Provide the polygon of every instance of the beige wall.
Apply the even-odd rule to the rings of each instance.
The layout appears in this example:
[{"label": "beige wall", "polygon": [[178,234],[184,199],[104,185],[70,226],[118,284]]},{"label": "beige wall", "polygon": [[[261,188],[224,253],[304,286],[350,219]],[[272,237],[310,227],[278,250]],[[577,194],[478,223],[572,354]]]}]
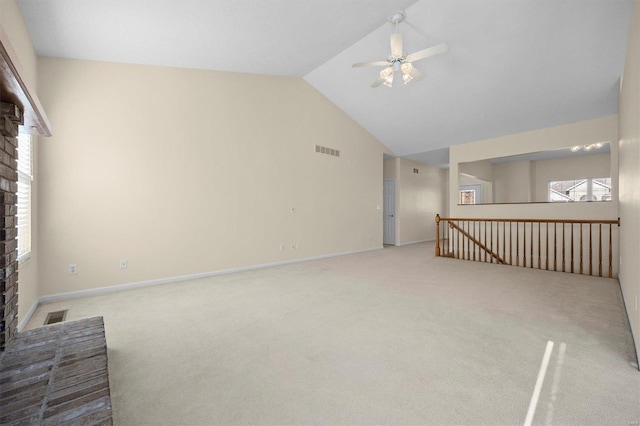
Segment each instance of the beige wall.
[{"label": "beige wall", "polygon": [[493,164],[494,188],[494,196],[493,202],[498,203],[507,203],[528,202],[532,202],[532,187],[533,183],[532,178],[533,162],[525,160]]},{"label": "beige wall", "polygon": [[35,88],[37,83],[37,57],[29,34],[21,13],[17,0],[0,0],[0,26],[9,37],[12,47],[18,58],[22,72],[21,76],[30,86]]},{"label": "beige wall", "polygon": [[478,160],[480,161],[465,162],[464,164],[460,164],[458,168],[459,173],[471,176],[481,180],[492,182],[493,180],[493,165],[490,161],[486,160]]},{"label": "beige wall", "polygon": [[[40,227],[43,237],[41,244],[41,294],[48,295],[112,285],[187,275],[331,254],[382,247],[382,192],[383,152],[386,148],[302,79],[60,59],[39,58],[40,96],[56,134],[41,148]],[[341,150],[339,158],[314,152],[316,144]],[[68,275],[68,264],[77,263],[78,275]],[[128,260],[128,269],[119,270],[119,258]]]},{"label": "beige wall", "polygon": [[[16,0],[0,0],[0,26],[8,38],[12,48],[18,58],[21,76],[32,89],[36,90],[37,78],[37,57],[17,2]],[[33,141],[34,180],[32,186],[32,251],[31,258],[19,264],[19,307],[18,312],[19,322],[26,318],[26,314],[34,305],[39,295],[38,278],[38,254],[39,250],[38,239],[38,172],[37,168],[38,162],[38,137],[34,136]],[[47,139],[42,139],[45,143]]]},{"label": "beige wall", "polygon": [[638,308],[640,289],[640,262],[638,262],[638,253],[640,253],[640,0],[635,0],[632,23],[623,78],[621,88],[619,102],[619,194],[620,214],[622,226],[621,241],[620,280],[623,294],[636,345],[636,351],[640,354],[640,312]]},{"label": "beige wall", "polygon": [[[514,204],[467,206],[457,206],[458,176],[458,163],[474,162],[487,159],[562,148],[574,145],[617,140],[617,115],[607,117],[495,138],[473,142],[468,144],[452,146],[450,150],[450,216],[455,217],[477,217],[481,218],[494,217],[518,217],[559,219],[563,218],[614,219],[618,217],[617,202],[607,203],[549,203],[520,205]],[[617,173],[617,147],[612,143],[611,168],[613,177]],[[614,188],[613,195],[616,201],[617,193]]]},{"label": "beige wall", "polygon": [[[385,179],[395,179],[396,219],[396,244],[401,245],[424,241],[435,240],[435,214],[444,215],[446,204],[446,170],[403,158],[397,158],[385,161]],[[419,173],[414,173],[414,168],[418,169]]]}]

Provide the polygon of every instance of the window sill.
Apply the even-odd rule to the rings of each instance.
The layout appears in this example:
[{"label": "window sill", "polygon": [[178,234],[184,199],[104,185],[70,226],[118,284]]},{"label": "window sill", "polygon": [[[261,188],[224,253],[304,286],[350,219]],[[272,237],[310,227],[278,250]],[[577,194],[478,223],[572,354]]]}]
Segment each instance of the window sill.
[{"label": "window sill", "polygon": [[31,252],[28,252],[18,257],[17,262],[18,260],[18,265],[20,266],[28,262],[31,258]]}]

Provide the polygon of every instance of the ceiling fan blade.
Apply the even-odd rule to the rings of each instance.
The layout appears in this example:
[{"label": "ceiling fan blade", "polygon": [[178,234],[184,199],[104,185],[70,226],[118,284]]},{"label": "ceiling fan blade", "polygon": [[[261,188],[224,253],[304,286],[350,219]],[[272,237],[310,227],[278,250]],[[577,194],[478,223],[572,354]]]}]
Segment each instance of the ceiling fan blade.
[{"label": "ceiling fan blade", "polygon": [[448,48],[447,44],[443,43],[438,45],[407,55],[406,60],[407,62],[411,62],[423,59],[446,52]]},{"label": "ceiling fan blade", "polygon": [[374,62],[355,63],[351,66],[354,68],[359,67],[380,66],[389,66],[389,62],[387,61],[376,61]]},{"label": "ceiling fan blade", "polygon": [[412,68],[409,74],[416,80],[420,80],[424,78],[425,76],[425,74],[419,70],[414,66],[412,66]]},{"label": "ceiling fan blade", "polygon": [[381,77],[380,77],[376,79],[371,85],[372,88],[375,88],[381,85],[386,79]]},{"label": "ceiling fan blade", "polygon": [[390,37],[391,52],[392,56],[398,58],[402,56],[403,52],[403,43],[402,34],[400,33],[392,33]]}]

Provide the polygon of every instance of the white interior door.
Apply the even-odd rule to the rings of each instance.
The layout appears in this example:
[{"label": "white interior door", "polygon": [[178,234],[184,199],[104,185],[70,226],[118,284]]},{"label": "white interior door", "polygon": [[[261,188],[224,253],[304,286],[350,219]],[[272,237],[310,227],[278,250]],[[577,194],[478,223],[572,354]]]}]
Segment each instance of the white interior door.
[{"label": "white interior door", "polygon": [[395,245],[395,180],[385,180],[383,190],[383,244],[391,244]]}]

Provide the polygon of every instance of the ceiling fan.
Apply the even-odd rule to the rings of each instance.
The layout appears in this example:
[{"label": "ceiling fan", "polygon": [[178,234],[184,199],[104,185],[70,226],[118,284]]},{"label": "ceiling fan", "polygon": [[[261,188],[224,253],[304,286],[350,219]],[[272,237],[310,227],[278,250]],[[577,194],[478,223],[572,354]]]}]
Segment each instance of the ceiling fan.
[{"label": "ceiling fan", "polygon": [[404,12],[397,12],[389,18],[390,22],[395,25],[395,30],[390,37],[391,54],[386,60],[382,61],[355,63],[351,67],[385,66],[377,78],[370,87],[377,87],[383,84],[388,87],[392,87],[394,76],[396,73],[400,73],[405,85],[414,79],[421,80],[425,75],[414,66],[413,62],[446,52],[449,47],[444,43],[410,54],[406,54],[403,50],[403,43],[402,34],[398,32],[399,25],[405,18]]}]

